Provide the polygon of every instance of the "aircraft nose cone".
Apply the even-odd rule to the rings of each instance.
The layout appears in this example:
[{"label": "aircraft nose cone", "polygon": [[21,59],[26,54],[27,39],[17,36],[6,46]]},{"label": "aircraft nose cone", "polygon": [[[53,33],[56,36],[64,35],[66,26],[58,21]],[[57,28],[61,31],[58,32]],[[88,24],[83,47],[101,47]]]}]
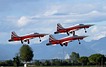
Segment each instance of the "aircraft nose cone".
[{"label": "aircraft nose cone", "polygon": [[43,34],[46,35],[50,35],[48,34]]},{"label": "aircraft nose cone", "polygon": [[89,36],[84,36],[84,38],[87,37]]},{"label": "aircraft nose cone", "polygon": [[89,26],[94,26],[96,24],[93,24]]},{"label": "aircraft nose cone", "polygon": [[46,45],[48,46],[52,44],[48,43]]},{"label": "aircraft nose cone", "polygon": [[10,39],[11,40],[7,40],[10,42],[11,41],[14,41]]}]

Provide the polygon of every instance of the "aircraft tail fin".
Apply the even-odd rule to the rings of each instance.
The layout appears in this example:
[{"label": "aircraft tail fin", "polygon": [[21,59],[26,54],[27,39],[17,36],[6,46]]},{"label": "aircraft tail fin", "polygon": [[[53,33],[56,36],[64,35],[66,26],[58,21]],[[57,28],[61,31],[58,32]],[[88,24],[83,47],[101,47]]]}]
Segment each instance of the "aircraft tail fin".
[{"label": "aircraft tail fin", "polygon": [[13,31],[11,34],[11,38],[14,37],[18,37],[18,35]]},{"label": "aircraft tail fin", "polygon": [[60,23],[58,23],[57,26],[57,30],[64,29]]},{"label": "aircraft tail fin", "polygon": [[55,40],[57,40],[52,36],[54,35],[49,35],[49,42]]}]

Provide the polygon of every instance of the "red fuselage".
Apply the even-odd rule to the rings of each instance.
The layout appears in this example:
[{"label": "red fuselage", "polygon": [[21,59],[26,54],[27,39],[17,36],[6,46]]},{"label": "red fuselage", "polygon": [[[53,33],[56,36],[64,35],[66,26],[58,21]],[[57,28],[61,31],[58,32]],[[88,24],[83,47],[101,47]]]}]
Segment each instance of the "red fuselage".
[{"label": "red fuselage", "polygon": [[74,40],[81,40],[86,37],[88,36],[72,36],[74,37],[69,37],[63,38],[59,40],[55,40],[49,41],[49,44],[62,44],[68,42],[66,43],[70,42]]},{"label": "red fuselage", "polygon": [[8,41],[18,41],[23,40],[32,39],[37,37],[41,38],[39,37],[43,37],[48,34],[31,34],[29,35],[23,36],[13,37]]},{"label": "red fuselage", "polygon": [[74,31],[84,28],[88,28],[93,25],[76,25],[78,26],[74,26],[69,28],[60,29],[56,31],[59,33],[62,33]]}]

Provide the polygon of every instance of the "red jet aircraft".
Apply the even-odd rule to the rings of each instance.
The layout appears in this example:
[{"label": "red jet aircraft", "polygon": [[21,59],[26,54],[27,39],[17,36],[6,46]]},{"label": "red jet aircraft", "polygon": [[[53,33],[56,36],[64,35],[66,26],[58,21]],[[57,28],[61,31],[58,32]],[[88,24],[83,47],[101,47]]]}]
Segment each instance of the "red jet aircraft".
[{"label": "red jet aircraft", "polygon": [[8,42],[15,41],[21,41],[22,45],[24,41],[25,42],[28,42],[29,45],[30,41],[29,40],[34,38],[39,37],[40,41],[42,40],[40,38],[45,36],[49,34],[42,34],[36,33],[24,36],[19,36],[14,32],[12,32],[11,35],[11,39],[7,41],[10,41]]},{"label": "red jet aircraft", "polygon": [[62,47],[63,45],[67,46],[69,42],[72,42],[74,40],[78,40],[79,42],[79,44],[81,44],[80,41],[81,40],[85,38],[86,37],[88,36],[79,36],[75,35],[71,37],[66,37],[58,40],[56,39],[51,35],[49,35],[49,43],[45,44],[48,46],[49,45],[60,44]]},{"label": "red jet aircraft", "polygon": [[94,25],[92,24],[87,25],[81,24],[71,27],[67,28],[63,28],[61,24],[59,22],[57,25],[57,31],[53,33],[55,34],[62,33],[67,33],[68,36],[71,32],[72,33],[74,37],[75,33],[75,31],[80,29],[84,29],[86,34],[86,31],[87,33],[86,28],[88,28],[92,26]]}]

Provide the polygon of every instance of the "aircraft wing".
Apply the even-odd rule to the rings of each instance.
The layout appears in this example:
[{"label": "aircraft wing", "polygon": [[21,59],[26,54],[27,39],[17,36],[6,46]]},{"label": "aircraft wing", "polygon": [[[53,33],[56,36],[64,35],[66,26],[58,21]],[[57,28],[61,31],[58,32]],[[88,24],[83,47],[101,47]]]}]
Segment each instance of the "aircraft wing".
[{"label": "aircraft wing", "polygon": [[62,44],[72,42],[72,40],[68,40],[70,41],[66,41],[62,42]]}]

